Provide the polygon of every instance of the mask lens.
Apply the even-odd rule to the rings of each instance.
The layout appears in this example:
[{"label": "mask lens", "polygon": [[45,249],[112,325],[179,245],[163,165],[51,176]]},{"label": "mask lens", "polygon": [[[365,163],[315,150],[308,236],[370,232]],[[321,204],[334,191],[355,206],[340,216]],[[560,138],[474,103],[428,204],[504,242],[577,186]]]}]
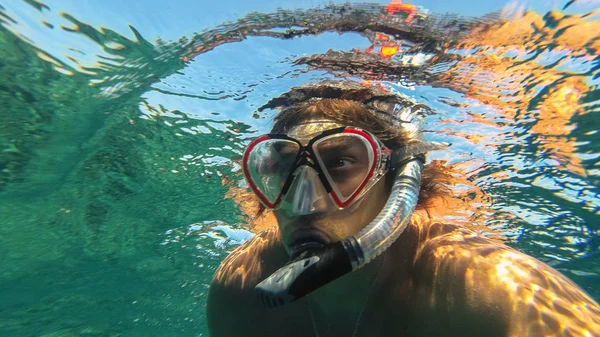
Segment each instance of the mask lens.
[{"label": "mask lens", "polygon": [[339,133],[323,138],[313,144],[313,149],[321,168],[335,193],[344,202],[354,195],[360,188],[364,186],[369,174],[372,170],[374,161],[374,155],[372,146],[368,139],[361,135],[349,133]]},{"label": "mask lens", "polygon": [[269,203],[274,203],[280,195],[285,183],[293,168],[299,151],[299,145],[293,141],[278,139],[267,139],[255,145],[247,156],[247,170],[246,175],[254,184],[258,190],[254,192],[262,195]]}]

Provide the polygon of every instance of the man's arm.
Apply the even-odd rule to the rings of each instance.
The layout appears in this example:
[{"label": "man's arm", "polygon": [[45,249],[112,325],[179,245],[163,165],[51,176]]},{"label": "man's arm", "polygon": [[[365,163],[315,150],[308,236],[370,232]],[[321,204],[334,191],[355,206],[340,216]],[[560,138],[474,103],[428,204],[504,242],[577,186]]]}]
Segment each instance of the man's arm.
[{"label": "man's arm", "polygon": [[452,308],[467,313],[488,313],[490,322],[500,320],[507,335],[512,337],[573,336],[600,337],[600,306],[574,283],[546,264],[497,242],[481,237],[470,231],[457,228],[455,231],[432,239],[423,246],[417,256],[415,267],[423,272],[417,276],[419,283],[432,291],[438,307]]},{"label": "man's arm", "polygon": [[262,277],[265,268],[274,263],[280,263],[274,260],[272,251],[279,248],[278,232],[274,229],[267,229],[233,251],[221,264],[217,270],[210,288],[207,303],[207,317],[210,337],[256,336],[268,336],[265,324],[259,324],[265,316],[264,310],[258,302],[253,288]]},{"label": "man's arm", "polygon": [[579,287],[557,271],[545,264],[527,255],[514,251],[507,250],[499,253],[497,257],[499,261],[495,266],[497,279],[495,288],[498,295],[507,294],[511,304],[509,320],[511,331],[514,336],[595,336],[600,336],[600,306]]}]

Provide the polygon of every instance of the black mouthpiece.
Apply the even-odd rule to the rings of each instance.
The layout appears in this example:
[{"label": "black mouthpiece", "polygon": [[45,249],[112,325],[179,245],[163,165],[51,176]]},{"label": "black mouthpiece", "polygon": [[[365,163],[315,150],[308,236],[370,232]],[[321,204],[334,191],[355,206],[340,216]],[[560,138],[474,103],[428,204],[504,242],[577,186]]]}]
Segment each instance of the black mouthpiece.
[{"label": "black mouthpiece", "polygon": [[341,242],[337,242],[326,246],[322,248],[308,249],[293,257],[288,263],[256,286],[255,289],[264,306],[268,308],[274,308],[294,301],[305,296],[311,292],[332,281],[352,271],[352,267],[351,262]]}]

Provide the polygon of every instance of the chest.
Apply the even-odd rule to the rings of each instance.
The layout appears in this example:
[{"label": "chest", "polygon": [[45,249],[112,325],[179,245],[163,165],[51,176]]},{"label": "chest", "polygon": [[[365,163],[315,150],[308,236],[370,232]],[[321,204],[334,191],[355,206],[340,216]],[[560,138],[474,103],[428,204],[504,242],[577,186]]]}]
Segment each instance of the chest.
[{"label": "chest", "polygon": [[[263,337],[267,336],[272,337],[311,337],[315,336],[320,337],[372,337],[399,336],[394,330],[390,316],[386,314],[384,308],[367,308],[359,315],[327,314],[314,309],[311,310],[306,304],[292,308],[287,308],[283,310],[273,310],[267,313],[264,317],[265,334],[261,335]],[[413,334],[408,336],[418,336]]]},{"label": "chest", "polygon": [[[262,337],[386,337],[438,337],[499,336],[504,336],[503,330],[479,320],[475,322],[465,314],[465,318],[455,314],[427,311],[423,311],[409,305],[400,305],[396,304],[392,307],[380,302],[372,306],[366,307],[360,318],[355,316],[351,317],[340,315],[327,315],[313,310],[312,314],[306,306],[297,306],[283,310],[276,309],[267,312],[256,326],[261,326],[263,333],[258,334]],[[489,327],[482,330],[483,325]]]}]

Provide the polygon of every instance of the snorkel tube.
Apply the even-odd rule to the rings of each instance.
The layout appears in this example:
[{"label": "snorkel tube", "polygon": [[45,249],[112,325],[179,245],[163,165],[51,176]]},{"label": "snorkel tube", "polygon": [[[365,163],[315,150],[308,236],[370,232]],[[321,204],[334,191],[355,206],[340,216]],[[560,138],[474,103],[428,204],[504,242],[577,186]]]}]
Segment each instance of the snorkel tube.
[{"label": "snorkel tube", "polygon": [[386,250],[402,233],[407,227],[411,216],[417,205],[424,162],[424,156],[420,154],[411,156],[404,160],[405,164],[396,169],[394,181],[388,201],[382,210],[372,222],[358,233],[343,240],[320,248],[307,249],[292,257],[287,264],[258,284],[255,288],[265,307],[273,308],[299,299],[322,286],[344,275],[362,267]]}]

